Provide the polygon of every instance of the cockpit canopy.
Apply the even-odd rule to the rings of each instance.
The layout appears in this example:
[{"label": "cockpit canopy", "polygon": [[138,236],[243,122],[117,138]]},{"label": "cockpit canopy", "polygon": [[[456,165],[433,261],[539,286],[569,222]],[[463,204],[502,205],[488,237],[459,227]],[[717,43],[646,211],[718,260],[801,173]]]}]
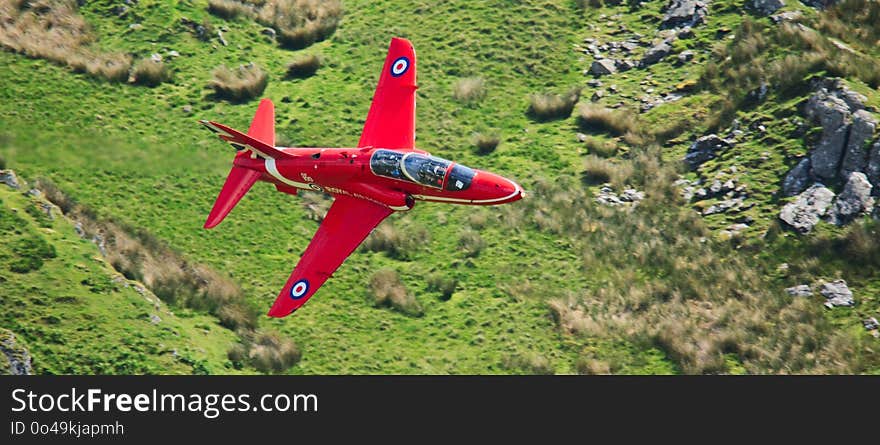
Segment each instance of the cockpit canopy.
[{"label": "cockpit canopy", "polygon": [[380,176],[417,183],[425,186],[452,191],[459,191],[467,189],[475,175],[475,171],[462,165],[440,158],[413,152],[406,153],[390,150],[378,149],[371,155],[370,164],[373,173]]}]

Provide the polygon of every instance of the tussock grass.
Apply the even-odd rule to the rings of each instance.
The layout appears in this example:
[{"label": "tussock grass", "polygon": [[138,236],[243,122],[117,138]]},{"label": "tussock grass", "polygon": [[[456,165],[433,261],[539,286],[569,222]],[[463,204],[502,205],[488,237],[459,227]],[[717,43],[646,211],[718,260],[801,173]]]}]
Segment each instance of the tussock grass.
[{"label": "tussock grass", "polygon": [[77,3],[71,0],[7,0],[0,3],[0,45],[8,50],[34,58],[44,59],[59,65],[67,66],[74,71],[113,82],[124,82],[128,80],[131,67],[131,57],[121,53],[100,53],[91,49],[90,44],[94,42],[95,38],[88,24],[78,11]]},{"label": "tussock grass", "polygon": [[549,360],[543,355],[535,353],[528,353],[526,354],[521,354],[509,355],[503,358],[502,362],[502,366],[507,369],[523,371],[528,374],[541,375],[552,375],[556,373]]},{"label": "tussock grass", "polygon": [[422,226],[410,224],[404,224],[400,229],[389,221],[386,221],[379,225],[365,240],[363,244],[363,249],[375,252],[384,252],[391,258],[402,260],[408,260],[423,247],[430,238],[429,232]]},{"label": "tussock grass", "polygon": [[170,73],[165,65],[162,61],[153,60],[152,58],[144,58],[135,63],[131,74],[133,83],[153,87],[157,86],[162,83],[169,81],[171,77]]},{"label": "tussock grass", "polygon": [[530,117],[538,121],[546,121],[566,118],[570,116],[573,109],[580,97],[581,88],[574,88],[563,94],[548,93],[538,94],[533,94],[530,98],[530,104],[527,113]]},{"label": "tussock grass", "polygon": [[622,136],[629,133],[634,134],[640,130],[633,114],[625,110],[614,110],[593,104],[584,104],[579,107],[577,118],[578,125],[585,131],[604,132],[616,136]]},{"label": "tussock grass", "polygon": [[452,277],[447,276],[440,273],[433,273],[428,276],[426,282],[428,291],[440,292],[441,296],[441,300],[449,300],[452,296],[458,284],[458,280]]},{"label": "tussock grass", "polygon": [[453,85],[452,90],[452,95],[455,100],[464,103],[471,103],[480,101],[486,96],[486,89],[484,80],[480,77],[459,78]]},{"label": "tussock grass", "polygon": [[239,364],[247,363],[263,373],[281,373],[300,361],[302,355],[300,349],[293,341],[274,332],[258,331],[247,335],[244,343],[233,346],[227,354],[231,362]]},{"label": "tussock grass", "polygon": [[485,242],[477,231],[470,228],[464,228],[459,234],[458,245],[466,257],[471,258],[479,256],[480,252],[485,248],[486,244]]},{"label": "tussock grass", "polygon": [[495,151],[501,141],[500,135],[494,132],[486,133],[479,132],[474,134],[473,139],[473,143],[477,154],[482,155],[487,155]]},{"label": "tussock grass", "polygon": [[213,77],[208,86],[213,89],[217,97],[229,100],[235,102],[243,102],[258,97],[265,89],[268,83],[268,74],[258,66],[252,63],[246,65],[242,65],[235,69],[231,69],[223,65],[216,68],[212,73]]},{"label": "tussock grass", "polygon": [[305,78],[314,75],[320,67],[322,62],[320,57],[316,55],[306,55],[297,58],[288,64],[286,73],[288,78]]},{"label": "tussock grass", "polygon": [[[603,277],[600,284],[568,297],[550,299],[547,303],[551,316],[563,332],[614,341],[626,341],[644,348],[657,347],[685,373],[730,373],[728,357],[733,357],[750,373],[819,373],[858,372],[871,352],[862,351],[857,335],[837,329],[824,317],[821,306],[807,299],[792,299],[767,281],[753,263],[753,259],[734,250],[731,245],[715,242],[698,214],[680,205],[678,192],[672,184],[676,177],[675,170],[661,161],[659,148],[636,152],[631,162],[633,186],[647,190],[646,199],[630,212],[595,204],[590,191],[566,178],[539,180],[529,188],[533,197],[525,203],[524,224],[571,239],[582,254],[582,267],[592,275]],[[581,373],[606,373],[613,369],[612,364],[595,363],[592,356],[584,355],[577,366]]]},{"label": "tussock grass", "polygon": [[387,306],[392,308],[407,315],[414,316],[421,316],[423,313],[423,308],[405,286],[395,270],[387,269],[381,269],[372,275],[370,282],[370,291],[376,306]]},{"label": "tussock grass", "polygon": [[633,173],[633,169],[631,163],[624,161],[618,162],[608,159],[602,158],[596,155],[590,154],[584,158],[584,181],[588,184],[595,184],[610,183],[617,188],[623,188]]},{"label": "tussock grass", "polygon": [[247,17],[276,30],[276,39],[282,46],[292,49],[301,49],[328,38],[334,32],[338,25],[343,13],[341,1],[334,0],[209,0],[208,12],[222,18],[231,19],[239,17]]},{"label": "tussock grass", "polygon": [[613,157],[617,152],[617,144],[612,140],[608,140],[593,136],[587,136],[584,143],[589,153],[602,158],[606,158]]}]

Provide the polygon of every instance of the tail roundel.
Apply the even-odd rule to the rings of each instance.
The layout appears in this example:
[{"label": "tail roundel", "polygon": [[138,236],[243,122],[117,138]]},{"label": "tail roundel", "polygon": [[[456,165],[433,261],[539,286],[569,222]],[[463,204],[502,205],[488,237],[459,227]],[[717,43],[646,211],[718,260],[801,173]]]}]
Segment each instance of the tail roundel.
[{"label": "tail roundel", "polygon": [[[261,172],[233,165],[206,221],[204,227],[208,229],[215,227],[224,219],[258,179],[261,175]],[[222,138],[237,148],[243,142],[247,144],[249,149],[251,144],[264,147],[266,152],[270,147],[274,149],[275,138],[274,121],[274,104],[268,99],[264,99],[260,102],[247,134],[247,142],[234,140],[230,138]],[[250,150],[240,150],[235,157],[247,156],[250,154]],[[217,124],[204,123],[210,130],[218,132]],[[220,130],[227,130],[234,131],[224,126]]]}]

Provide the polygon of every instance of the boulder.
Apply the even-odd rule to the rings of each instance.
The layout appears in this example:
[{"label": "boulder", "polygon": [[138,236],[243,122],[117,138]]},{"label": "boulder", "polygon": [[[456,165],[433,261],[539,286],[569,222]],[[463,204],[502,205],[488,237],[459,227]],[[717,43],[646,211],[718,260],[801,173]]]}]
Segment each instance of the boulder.
[{"label": "boulder", "polygon": [[801,2],[809,6],[819,9],[825,9],[835,4],[840,0],[801,0]]},{"label": "boulder", "polygon": [[670,54],[672,50],[672,48],[668,41],[663,41],[648,50],[640,61],[640,66],[645,67],[654,64],[658,62]]},{"label": "boulder", "polygon": [[599,59],[594,61],[591,65],[589,72],[591,74],[599,76],[612,74],[617,71],[614,60],[610,59]]},{"label": "boulder", "polygon": [[810,157],[804,157],[796,166],[789,171],[783,181],[782,190],[784,196],[794,196],[804,191],[807,187],[811,179],[810,174],[811,166]]},{"label": "boulder", "polygon": [[871,195],[872,186],[868,181],[864,173],[858,172],[851,172],[843,191],[836,198],[833,207],[828,213],[829,221],[835,224],[840,225],[846,224],[862,213],[870,208],[873,204],[873,199]]},{"label": "boulder", "polygon": [[706,3],[696,0],[671,0],[664,9],[665,13],[661,25],[662,28],[673,28],[692,27],[704,22],[705,18],[708,14],[708,9]]},{"label": "boulder", "polygon": [[788,11],[777,14],[772,15],[770,18],[774,23],[778,24],[784,22],[788,22],[795,21],[802,17],[803,13],[798,10],[793,11]]},{"label": "boulder", "polygon": [[803,234],[809,233],[818,222],[820,217],[824,216],[830,206],[835,195],[833,192],[818,182],[800,194],[795,201],[784,206],[779,216],[781,220],[799,232]]},{"label": "boulder", "polygon": [[17,176],[13,170],[0,170],[0,184],[4,184],[12,188],[18,190],[21,186],[20,182],[17,177]]},{"label": "boulder", "polygon": [[699,138],[690,146],[684,159],[691,169],[695,169],[705,162],[716,157],[718,152],[728,149],[732,146],[732,142],[722,138],[715,134],[710,134]]},{"label": "boulder", "polygon": [[880,323],[876,318],[872,317],[871,317],[864,320],[863,321],[863,325],[865,329],[870,331],[872,330],[876,330],[880,327]]},{"label": "boulder", "polygon": [[873,189],[874,195],[878,195],[880,191],[880,139],[874,142],[874,143],[869,151],[868,162],[865,172],[869,181],[874,187]]},{"label": "boulder", "polygon": [[691,50],[685,50],[678,54],[677,58],[679,63],[683,64],[692,60],[693,60],[695,53]]},{"label": "boulder", "polygon": [[864,110],[857,110],[852,115],[852,122],[841,166],[840,176],[844,179],[848,178],[850,173],[855,172],[861,172],[865,170],[868,161],[865,146],[873,134],[878,123],[871,114]]},{"label": "boulder", "polygon": [[854,304],[853,294],[844,280],[839,279],[829,283],[822,284],[819,289],[820,294],[826,298],[826,303],[824,304],[828,307],[847,306],[853,306]]},{"label": "boulder", "polygon": [[755,11],[761,15],[766,16],[772,14],[781,8],[786,5],[783,0],[751,0],[748,5]]},{"label": "boulder", "polygon": [[785,290],[790,296],[797,297],[809,297],[813,295],[812,290],[809,285],[803,284],[804,285],[799,285],[787,288]]},{"label": "boulder", "polygon": [[32,375],[33,371],[31,363],[31,357],[27,349],[17,341],[15,335],[11,331],[0,328],[0,374],[7,375]]},{"label": "boulder", "polygon": [[849,129],[849,125],[851,118],[849,108],[845,101],[835,96],[827,94],[824,90],[815,94],[809,99],[805,108],[805,114],[811,119],[820,123],[823,130],[821,138],[811,154],[812,173],[819,178],[829,180],[835,177],[842,158]]}]

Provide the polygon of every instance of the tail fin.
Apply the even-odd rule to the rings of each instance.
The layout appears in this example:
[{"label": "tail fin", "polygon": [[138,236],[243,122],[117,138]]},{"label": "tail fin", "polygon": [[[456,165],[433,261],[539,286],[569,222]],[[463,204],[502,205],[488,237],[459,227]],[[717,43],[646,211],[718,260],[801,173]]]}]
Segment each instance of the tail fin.
[{"label": "tail fin", "polygon": [[[251,144],[260,145],[265,151],[274,150],[275,135],[274,130],[274,105],[269,99],[263,99],[260,103],[248,131],[247,137],[227,127],[218,124],[201,122],[217,133],[219,129],[228,138],[220,136],[235,146],[239,144],[244,144],[250,146]],[[223,220],[260,177],[261,173],[257,171],[234,165],[231,170],[220,192],[204,225],[206,229],[214,228]],[[248,152],[242,149],[236,156],[247,156]]]}]

